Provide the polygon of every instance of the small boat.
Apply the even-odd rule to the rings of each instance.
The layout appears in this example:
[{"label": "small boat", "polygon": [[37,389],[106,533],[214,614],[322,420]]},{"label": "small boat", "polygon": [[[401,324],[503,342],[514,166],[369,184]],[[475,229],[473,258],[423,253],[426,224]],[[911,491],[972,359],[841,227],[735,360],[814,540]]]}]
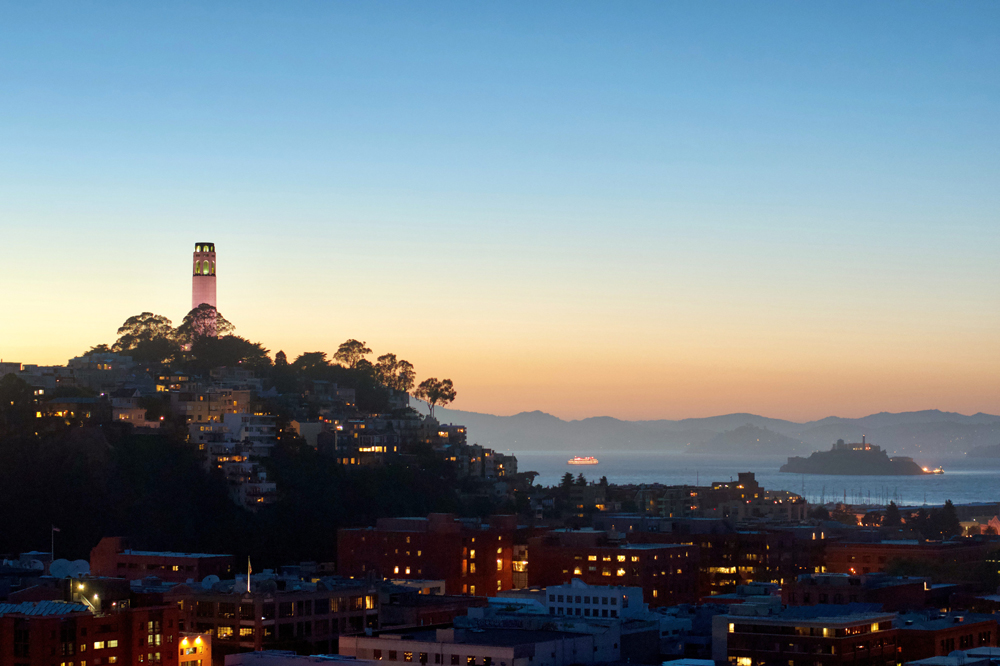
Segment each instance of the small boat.
[{"label": "small boat", "polygon": [[927,467],[923,467],[922,469],[925,474],[944,474],[944,471],[942,467],[938,467],[932,470]]},{"label": "small boat", "polygon": [[594,456],[580,457],[578,456],[568,460],[568,464],[573,465],[595,465],[599,462]]}]

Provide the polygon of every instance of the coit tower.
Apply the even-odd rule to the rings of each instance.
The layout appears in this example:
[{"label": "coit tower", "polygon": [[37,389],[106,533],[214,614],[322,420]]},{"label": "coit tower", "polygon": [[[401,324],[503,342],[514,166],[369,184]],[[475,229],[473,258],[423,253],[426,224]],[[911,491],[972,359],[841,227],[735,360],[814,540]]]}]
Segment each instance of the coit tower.
[{"label": "coit tower", "polygon": [[214,243],[196,243],[193,260],[192,303],[191,310],[195,309],[202,304],[207,304],[217,308],[216,297],[216,255]]}]

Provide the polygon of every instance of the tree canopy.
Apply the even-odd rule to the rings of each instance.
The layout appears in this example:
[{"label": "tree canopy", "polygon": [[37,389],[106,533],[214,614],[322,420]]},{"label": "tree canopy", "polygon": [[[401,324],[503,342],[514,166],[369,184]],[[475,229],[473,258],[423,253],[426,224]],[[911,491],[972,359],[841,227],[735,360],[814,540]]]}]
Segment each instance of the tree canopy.
[{"label": "tree canopy", "polygon": [[443,406],[453,402],[457,395],[452,380],[448,379],[440,380],[436,378],[430,378],[421,382],[414,393],[415,397],[426,402],[429,408],[430,416],[434,417],[434,410],[435,406],[439,405]]},{"label": "tree canopy", "polygon": [[[117,332],[118,340],[112,345],[111,350],[120,353],[126,353],[139,363],[162,363],[173,359],[180,351],[171,320],[163,316],[148,312],[144,312],[127,319]],[[90,351],[103,351],[104,345],[98,345]]]},{"label": "tree canopy", "polygon": [[396,354],[388,353],[378,357],[374,368],[377,379],[385,386],[396,391],[409,392],[413,388],[415,381],[415,371],[413,365],[405,360],[397,359]]},{"label": "tree canopy", "polygon": [[198,338],[208,336],[221,337],[232,333],[236,329],[215,307],[208,304],[202,303],[187,314],[181,324],[176,330],[175,336],[181,343],[192,345]]},{"label": "tree canopy", "polygon": [[216,337],[206,335],[195,339],[191,347],[191,353],[194,358],[193,366],[197,369],[207,371],[212,368],[224,366],[229,367],[242,367],[261,374],[272,366],[268,350],[259,343],[252,342],[239,336],[231,335]]},{"label": "tree canopy", "polygon": [[372,353],[372,349],[367,347],[365,342],[353,339],[349,339],[341,344],[334,356],[334,360],[352,369],[356,368],[365,356]]}]

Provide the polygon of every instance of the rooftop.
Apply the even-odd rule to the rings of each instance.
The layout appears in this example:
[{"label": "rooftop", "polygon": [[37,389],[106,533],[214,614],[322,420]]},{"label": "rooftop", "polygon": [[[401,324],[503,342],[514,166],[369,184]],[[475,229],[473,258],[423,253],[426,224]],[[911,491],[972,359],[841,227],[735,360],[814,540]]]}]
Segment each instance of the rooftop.
[{"label": "rooftop", "polygon": [[230,557],[232,555],[218,554],[196,553],[190,553],[166,551],[144,551],[125,549],[120,554],[149,557],[170,557],[193,558],[207,558]]},{"label": "rooftop", "polygon": [[[389,634],[393,636],[400,636],[399,640],[432,643],[450,643],[504,647],[511,647],[565,639],[579,638],[580,635],[566,632],[542,630],[500,629],[491,629],[461,630],[456,631],[456,640],[438,640],[438,634],[436,630],[430,630],[400,634]],[[386,637],[386,632],[382,632],[379,636]]]},{"label": "rooftop", "polygon": [[920,613],[913,613],[909,614],[900,614],[899,619],[899,626],[907,630],[932,631],[949,628],[958,624],[972,624],[980,622],[996,622],[995,616],[985,614],[963,613],[957,613],[941,615],[931,615]]},{"label": "rooftop", "polygon": [[45,616],[64,615],[72,613],[89,613],[88,607],[82,604],[56,601],[43,601],[39,602],[24,602],[15,604],[9,603],[0,603],[0,615],[13,614],[21,614],[35,616]]}]

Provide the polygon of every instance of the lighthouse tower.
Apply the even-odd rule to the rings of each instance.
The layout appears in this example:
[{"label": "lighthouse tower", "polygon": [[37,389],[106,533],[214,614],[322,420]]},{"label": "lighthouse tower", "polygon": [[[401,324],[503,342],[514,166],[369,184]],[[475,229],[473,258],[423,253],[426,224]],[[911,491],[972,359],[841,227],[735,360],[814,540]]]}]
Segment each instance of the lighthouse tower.
[{"label": "lighthouse tower", "polygon": [[216,253],[214,243],[196,243],[193,260],[192,303],[191,309],[193,310],[203,303],[216,307]]}]

